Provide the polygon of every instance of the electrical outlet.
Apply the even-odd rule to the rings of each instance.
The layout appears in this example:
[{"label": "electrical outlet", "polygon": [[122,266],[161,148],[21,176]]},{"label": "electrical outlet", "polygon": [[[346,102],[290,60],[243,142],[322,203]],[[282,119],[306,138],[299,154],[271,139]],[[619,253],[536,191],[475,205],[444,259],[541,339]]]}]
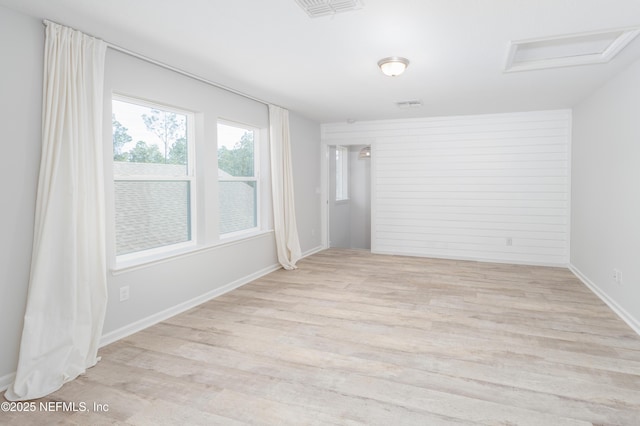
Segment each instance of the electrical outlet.
[{"label": "electrical outlet", "polygon": [[613,269],[612,277],[615,283],[620,284],[622,284],[622,278],[621,271],[617,269]]},{"label": "electrical outlet", "polygon": [[120,287],[120,292],[119,296],[120,302],[128,300],[130,295],[130,290],[129,286],[122,286],[124,287]]},{"label": "electrical outlet", "polygon": [[507,246],[511,246],[513,245],[513,241],[511,237],[507,237],[506,240],[506,244]]}]

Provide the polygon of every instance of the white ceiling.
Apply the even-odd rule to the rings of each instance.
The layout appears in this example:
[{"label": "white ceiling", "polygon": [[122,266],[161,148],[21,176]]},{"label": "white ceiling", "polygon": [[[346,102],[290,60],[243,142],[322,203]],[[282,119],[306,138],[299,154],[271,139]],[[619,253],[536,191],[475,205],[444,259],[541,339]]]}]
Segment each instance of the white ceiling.
[{"label": "white ceiling", "polygon": [[[640,0],[365,0],[362,10],[312,19],[292,0],[0,0],[1,5],[76,28],[110,42],[270,102],[281,105],[320,122],[473,114],[562,108],[571,107],[640,56],[640,36],[610,63],[514,73],[502,73],[510,41],[640,25]],[[394,78],[383,76],[376,65],[379,58],[402,55],[412,62],[404,75]],[[422,108],[398,109],[394,102],[419,99],[425,104]]]}]

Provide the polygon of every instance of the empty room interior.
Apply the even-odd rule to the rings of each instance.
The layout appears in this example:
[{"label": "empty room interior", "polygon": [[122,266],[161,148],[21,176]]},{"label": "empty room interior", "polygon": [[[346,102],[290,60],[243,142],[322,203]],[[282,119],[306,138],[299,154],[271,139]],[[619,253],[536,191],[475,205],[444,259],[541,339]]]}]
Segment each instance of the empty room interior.
[{"label": "empty room interior", "polygon": [[19,425],[63,424],[376,425],[640,425],[640,3],[636,0],[236,0],[232,1],[122,0],[0,0],[0,118],[5,128],[0,251],[0,423]]}]

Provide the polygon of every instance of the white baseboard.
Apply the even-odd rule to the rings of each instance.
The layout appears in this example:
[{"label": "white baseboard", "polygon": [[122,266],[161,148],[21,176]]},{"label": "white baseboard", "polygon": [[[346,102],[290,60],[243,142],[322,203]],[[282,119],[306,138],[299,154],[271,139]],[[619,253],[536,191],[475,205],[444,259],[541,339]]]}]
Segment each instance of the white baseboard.
[{"label": "white baseboard", "polygon": [[529,261],[523,260],[503,259],[487,258],[471,256],[453,256],[434,253],[395,252],[380,250],[374,250],[372,249],[370,253],[396,256],[419,257],[450,260],[456,260],[489,263],[505,264],[524,265],[535,266],[568,268],[569,264],[566,262],[551,262]]},{"label": "white baseboard", "polygon": [[[133,334],[183,312],[222,295],[281,268],[280,264],[276,264],[268,267],[199,296],[135,322],[103,335],[100,341],[100,347],[102,347]],[[302,258],[307,257],[322,250],[323,246],[318,246],[303,253]]]},{"label": "white baseboard", "polygon": [[569,267],[570,271],[578,278],[611,309],[630,327],[640,336],[640,320],[630,314],[616,302],[612,299],[602,290],[576,267],[570,263]]},{"label": "white baseboard", "polygon": [[325,249],[324,248],[322,245],[316,247],[306,251],[307,252],[302,253],[302,258],[308,257],[321,251]]},{"label": "white baseboard", "polygon": [[167,319],[190,309],[242,286],[250,282],[281,268],[280,264],[276,264],[268,267],[199,296],[147,317],[110,332],[103,335],[100,341],[100,347],[102,347],[133,334]]},{"label": "white baseboard", "polygon": [[15,373],[11,373],[0,377],[0,392],[4,392],[13,382],[15,378]]},{"label": "white baseboard", "polygon": [[[216,289],[167,309],[103,335],[100,341],[100,347],[102,347],[133,334],[183,312],[222,295],[281,268],[280,264],[275,264]],[[302,256],[304,258],[323,250],[323,246],[318,246],[303,253]]]}]

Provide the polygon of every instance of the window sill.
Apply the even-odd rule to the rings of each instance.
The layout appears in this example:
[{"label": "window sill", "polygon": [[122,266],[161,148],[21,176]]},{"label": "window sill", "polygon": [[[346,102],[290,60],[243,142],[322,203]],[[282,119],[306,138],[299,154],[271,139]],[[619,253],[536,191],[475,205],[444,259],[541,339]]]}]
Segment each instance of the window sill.
[{"label": "window sill", "polygon": [[349,199],[347,198],[348,199],[344,199],[336,200],[335,203],[336,205],[347,204],[349,203]]},{"label": "window sill", "polygon": [[215,243],[204,245],[191,245],[187,247],[135,259],[120,262],[116,262],[115,266],[110,269],[112,275],[119,275],[130,271],[144,268],[174,260],[182,257],[186,257],[206,251],[218,249],[252,240],[274,232],[273,230],[262,230],[249,233],[245,233],[233,237],[223,238]]}]

